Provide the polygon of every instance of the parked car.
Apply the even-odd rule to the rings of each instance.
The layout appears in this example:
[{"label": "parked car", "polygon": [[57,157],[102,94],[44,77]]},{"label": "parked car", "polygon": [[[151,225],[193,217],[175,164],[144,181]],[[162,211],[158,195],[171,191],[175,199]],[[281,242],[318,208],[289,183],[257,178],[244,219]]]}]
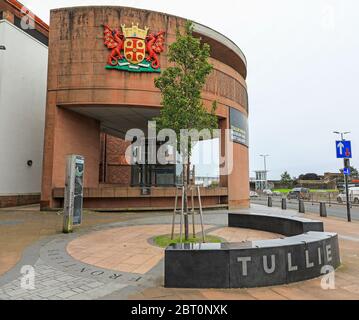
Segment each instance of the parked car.
[{"label": "parked car", "polygon": [[258,198],[259,197],[258,193],[254,191],[250,191],[250,198]]},{"label": "parked car", "polygon": [[265,189],[264,191],[263,189],[263,194],[270,196],[274,194],[273,193],[270,189]]},{"label": "parked car", "polygon": [[[351,187],[353,188],[349,188],[349,197],[350,201],[354,203],[355,204],[359,204],[359,187]],[[343,192],[338,195],[337,200],[340,203],[346,202],[346,191],[344,190]]]},{"label": "parked car", "polygon": [[287,199],[289,200],[293,199],[302,200],[309,200],[311,199],[310,194],[310,190],[306,188],[295,188],[287,195]]},{"label": "parked car", "polygon": [[273,191],[273,196],[282,196],[282,193],[278,191]]}]

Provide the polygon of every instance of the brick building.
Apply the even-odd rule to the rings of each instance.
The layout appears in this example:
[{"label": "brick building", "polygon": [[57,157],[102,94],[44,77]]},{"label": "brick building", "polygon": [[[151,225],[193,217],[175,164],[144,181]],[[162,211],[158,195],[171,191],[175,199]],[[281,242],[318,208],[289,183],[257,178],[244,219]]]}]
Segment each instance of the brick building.
[{"label": "brick building", "polygon": [[[186,19],[157,12],[123,7],[98,6],[55,9],[51,11],[49,29],[35,16],[36,29],[48,44],[48,60],[47,95],[43,151],[41,209],[58,209],[63,207],[65,176],[65,159],[68,154],[77,154],[85,156],[84,207],[94,209],[126,210],[131,208],[142,209],[172,208],[176,190],[175,186],[178,178],[178,169],[175,164],[129,165],[125,158],[125,152],[130,143],[124,141],[127,130],[135,128],[146,130],[148,121],[159,114],[161,103],[160,92],[154,87],[154,80],[158,73],[153,64],[118,61],[114,67],[109,60],[110,51],[104,44],[104,24],[112,28],[106,37],[114,37],[117,31],[121,29],[126,36],[132,35],[141,46],[154,33],[163,31],[164,50],[159,57],[162,71],[168,66],[166,49],[175,40],[176,30],[184,27]],[[214,67],[202,94],[205,107],[209,110],[214,99],[219,103],[216,113],[222,134],[220,149],[221,157],[230,150],[233,162],[233,170],[222,171],[218,187],[202,188],[203,204],[208,207],[249,207],[248,130],[247,124],[248,110],[248,99],[245,79],[247,75],[246,59],[237,45],[221,34],[205,26],[195,23],[195,35],[211,46],[211,62]],[[226,129],[232,129],[233,151],[228,149],[224,139]],[[142,186],[150,187],[150,195],[142,195]],[[140,50],[136,53],[132,48],[131,55],[139,57]],[[1,1],[1,3],[13,3],[17,1]]]},{"label": "brick building", "polygon": [[[161,95],[154,85],[154,79],[159,74],[144,62],[135,64],[133,56],[144,58],[141,46],[129,48],[127,42],[143,45],[149,35],[162,31],[165,50],[160,56],[161,69],[165,69],[168,64],[166,50],[169,44],[175,41],[176,29],[184,27],[186,19],[151,11],[121,7],[98,6],[55,9],[50,12],[49,65],[43,176],[41,205],[43,209],[63,207],[65,172],[65,159],[67,154],[81,154],[86,160],[84,202],[85,208],[126,210],[130,208],[173,208],[177,170],[175,165],[128,165],[124,159],[126,146],[123,140],[128,130],[138,128],[147,133],[147,122],[158,115],[161,107]],[[248,135],[247,130],[248,103],[245,79],[247,73],[246,60],[240,49],[230,40],[221,34],[207,27],[194,23],[195,35],[211,45],[211,62],[214,67],[202,94],[205,107],[209,109],[213,100],[218,102],[216,113],[223,140],[225,129],[234,129],[233,139],[240,143],[233,143],[233,170],[221,174],[219,186],[215,188],[202,188],[203,205],[211,207],[249,207]],[[104,32],[107,37],[125,38],[126,60],[120,60],[112,66],[109,60],[109,50],[104,44]],[[143,195],[140,188],[145,185],[151,189],[150,195]],[[224,154],[226,146],[222,143],[220,152]],[[112,29],[107,34],[105,25]],[[117,33],[121,27],[123,34]]]}]

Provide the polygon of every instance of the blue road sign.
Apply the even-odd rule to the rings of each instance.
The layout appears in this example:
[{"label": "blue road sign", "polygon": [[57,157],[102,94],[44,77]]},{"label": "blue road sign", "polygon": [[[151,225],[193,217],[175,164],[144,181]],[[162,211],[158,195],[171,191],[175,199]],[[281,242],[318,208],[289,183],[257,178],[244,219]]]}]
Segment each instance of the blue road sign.
[{"label": "blue road sign", "polygon": [[342,159],[347,159],[352,158],[351,143],[351,141],[336,141],[336,146],[337,158]]},{"label": "blue road sign", "polygon": [[350,168],[344,168],[343,172],[345,176],[346,174],[348,177],[351,173]]}]

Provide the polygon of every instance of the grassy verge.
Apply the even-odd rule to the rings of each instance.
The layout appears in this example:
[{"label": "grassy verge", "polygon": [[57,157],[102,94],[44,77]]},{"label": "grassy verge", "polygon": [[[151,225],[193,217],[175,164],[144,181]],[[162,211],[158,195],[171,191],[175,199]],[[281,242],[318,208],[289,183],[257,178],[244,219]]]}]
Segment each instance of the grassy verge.
[{"label": "grassy verge", "polygon": [[285,194],[289,193],[292,189],[274,189],[273,192],[279,192]]},{"label": "grassy verge", "polygon": [[[179,235],[175,235],[175,237],[172,241],[170,235],[162,235],[154,238],[154,243],[158,246],[164,248],[168,247],[169,245],[174,244],[180,243],[180,239]],[[215,236],[210,235],[206,235],[206,243],[221,243],[224,241],[220,238]],[[183,243],[202,243],[202,237],[198,237],[196,238],[190,237],[189,241],[184,241],[184,237],[183,239]]]},{"label": "grassy verge", "polygon": [[[310,192],[313,193],[334,193],[339,191],[334,189],[332,190],[319,190],[311,189]],[[275,192],[279,192],[284,194],[288,194],[288,193],[293,190],[291,189],[277,189],[273,190]]]}]

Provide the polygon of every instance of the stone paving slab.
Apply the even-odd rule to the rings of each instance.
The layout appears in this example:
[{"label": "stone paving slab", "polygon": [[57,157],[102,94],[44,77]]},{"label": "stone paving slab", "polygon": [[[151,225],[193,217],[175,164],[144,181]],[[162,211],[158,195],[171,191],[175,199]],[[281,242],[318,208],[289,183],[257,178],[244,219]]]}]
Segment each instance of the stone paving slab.
[{"label": "stone paving slab", "polygon": [[0,288],[0,299],[5,300],[16,300],[20,299],[27,300],[45,300],[53,298],[57,300],[68,299],[96,299],[120,289],[126,287],[126,284],[120,283],[113,283],[109,284],[104,282],[76,276],[71,276],[48,265],[39,259],[34,266],[35,272],[35,281],[33,290],[29,290],[21,288],[21,277],[18,278],[8,283]]}]

